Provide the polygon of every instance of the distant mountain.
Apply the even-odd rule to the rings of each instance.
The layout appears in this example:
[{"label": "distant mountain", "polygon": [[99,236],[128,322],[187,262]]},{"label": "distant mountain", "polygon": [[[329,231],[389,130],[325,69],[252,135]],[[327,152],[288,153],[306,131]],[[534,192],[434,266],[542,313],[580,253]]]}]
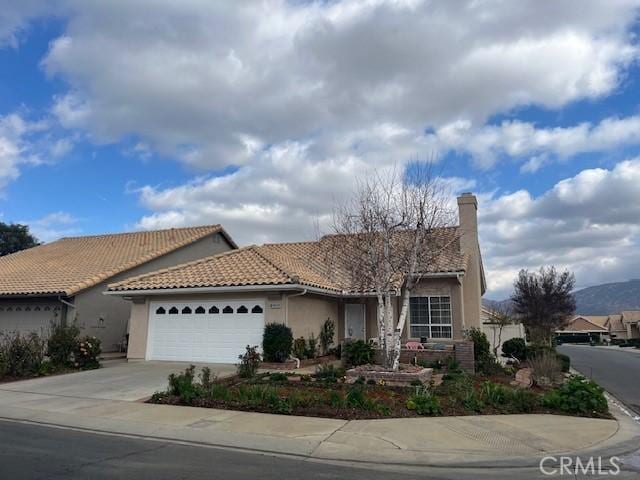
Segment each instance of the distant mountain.
[{"label": "distant mountain", "polygon": [[640,279],[634,279],[629,281],[604,284],[590,287],[579,290],[574,293],[577,307],[576,312],[580,314],[591,315],[603,315],[617,313],[623,310],[640,310]]},{"label": "distant mountain", "polygon": [[[585,288],[574,292],[576,303],[576,313],[586,315],[604,315],[617,313],[623,310],[640,310],[640,279],[634,279],[624,282],[618,282],[599,285]],[[495,306],[508,305],[510,301],[509,299],[499,301],[489,300],[483,300],[483,304],[489,308],[495,308]]]}]

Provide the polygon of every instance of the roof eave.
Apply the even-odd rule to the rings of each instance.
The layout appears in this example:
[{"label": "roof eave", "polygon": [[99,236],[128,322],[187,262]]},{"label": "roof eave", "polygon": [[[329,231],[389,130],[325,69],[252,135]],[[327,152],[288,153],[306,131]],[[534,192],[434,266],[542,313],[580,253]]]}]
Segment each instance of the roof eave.
[{"label": "roof eave", "polygon": [[296,290],[305,291],[331,296],[342,296],[340,292],[296,283],[297,284],[270,284],[248,285],[228,286],[206,287],[186,287],[130,290],[107,290],[102,293],[106,295],[121,296],[151,296],[173,294],[208,293],[224,293],[262,291],[277,291]]}]

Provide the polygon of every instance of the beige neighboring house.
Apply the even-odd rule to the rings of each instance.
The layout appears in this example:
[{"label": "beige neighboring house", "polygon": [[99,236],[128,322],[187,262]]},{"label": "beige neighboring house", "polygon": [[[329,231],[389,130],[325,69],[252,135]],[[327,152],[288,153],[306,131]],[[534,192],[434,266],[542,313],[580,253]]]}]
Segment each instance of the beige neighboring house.
[{"label": "beige neighboring house", "polygon": [[121,347],[127,331],[131,304],[117,297],[102,295],[109,283],[237,248],[233,241],[220,225],[66,238],[9,255],[0,258],[0,331],[41,332],[46,334],[51,322],[64,319],[68,322],[76,321],[86,335],[94,335],[101,340],[103,352],[115,351]]},{"label": "beige neighboring house", "polygon": [[627,339],[633,339],[640,338],[640,310],[634,310],[630,311],[621,311],[621,319],[622,323],[626,330],[627,334]]},{"label": "beige neighboring house", "polygon": [[574,316],[565,328],[556,332],[562,337],[573,336],[576,341],[590,336],[606,340],[623,340],[640,338],[640,310],[631,310],[627,311],[623,311],[617,314],[598,316],[578,315]]},{"label": "beige neighboring house", "polygon": [[483,306],[481,313],[482,330],[485,334],[490,342],[492,351],[498,346],[498,355],[502,354],[501,346],[504,342],[513,338],[525,338],[525,329],[521,322],[516,322],[502,326],[502,332],[500,332],[500,326],[497,319],[496,313],[489,308]]},{"label": "beige neighboring house", "polygon": [[560,329],[555,332],[559,340],[567,342],[588,342],[591,340],[609,340],[609,330],[607,323],[610,316],[600,316],[574,315],[566,326]]},{"label": "beige neighboring house", "polygon": [[[128,358],[133,359],[234,363],[247,345],[261,345],[264,323],[278,322],[290,325],[295,337],[318,336],[324,322],[331,319],[336,327],[336,342],[346,338],[367,340],[377,336],[377,300],[371,292],[355,291],[345,267],[335,257],[330,261],[318,252],[326,252],[326,242],[335,242],[338,237],[328,236],[318,241],[250,246],[182,265],[130,278],[110,285],[107,295],[126,298],[132,302]],[[434,230],[434,240],[446,247],[412,292],[410,307],[410,319],[405,330],[405,340],[426,338],[444,343],[463,338],[464,330],[473,326],[480,327],[481,297],[485,290],[485,282],[478,240],[476,198],[469,193],[458,198],[460,226]],[[396,319],[402,287],[402,281],[396,293]]]}]

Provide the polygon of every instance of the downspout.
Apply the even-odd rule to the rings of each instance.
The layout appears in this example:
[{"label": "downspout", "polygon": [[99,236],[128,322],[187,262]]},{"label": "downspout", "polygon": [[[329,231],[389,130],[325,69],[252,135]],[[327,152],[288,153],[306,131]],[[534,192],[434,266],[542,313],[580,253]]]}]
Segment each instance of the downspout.
[{"label": "downspout", "polygon": [[[456,278],[459,284],[460,288],[460,310],[462,330],[463,336],[466,331],[466,322],[464,308],[464,286],[460,274],[456,272]],[[453,340],[454,335],[452,335]]]},{"label": "downspout", "polygon": [[70,307],[73,309],[76,309],[76,306],[72,303],[69,302],[65,300],[60,296],[58,296],[58,301],[63,304],[63,315],[61,315],[61,320],[62,324],[66,325],[67,323],[67,308]]},{"label": "downspout", "polygon": [[304,290],[295,294],[285,296],[285,325],[289,326],[288,318],[289,302],[289,298],[291,298],[301,296],[307,294],[307,289],[305,288]]}]

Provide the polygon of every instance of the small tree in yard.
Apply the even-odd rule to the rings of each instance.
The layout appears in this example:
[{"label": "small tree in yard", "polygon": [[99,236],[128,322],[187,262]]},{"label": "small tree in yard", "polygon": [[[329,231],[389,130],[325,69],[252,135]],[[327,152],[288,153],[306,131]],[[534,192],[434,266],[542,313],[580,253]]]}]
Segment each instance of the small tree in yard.
[{"label": "small tree in yard", "polygon": [[514,323],[514,320],[511,307],[506,305],[497,305],[491,309],[492,318],[490,324],[492,326],[493,336],[493,352],[494,356],[498,357],[498,350],[502,344],[502,335],[505,327]]},{"label": "small tree in yard", "polygon": [[520,316],[524,325],[534,342],[551,345],[554,331],[566,325],[569,318],[575,311],[576,305],[572,292],[575,282],[575,276],[567,270],[559,274],[553,266],[547,268],[543,267],[537,272],[530,273],[526,270],[521,270],[514,286],[514,292],[511,298],[514,312]]},{"label": "small tree in yard", "polygon": [[[335,211],[331,247],[332,255],[340,258],[340,263],[346,267],[354,289],[360,292],[369,292],[377,298],[377,308],[378,338],[384,366],[398,370],[401,346],[401,338],[409,311],[409,303],[411,291],[424,275],[430,271],[443,250],[449,247],[456,239],[450,236],[438,236],[436,230],[454,223],[455,214],[448,206],[448,198],[443,183],[432,177],[429,166],[414,164],[402,176],[394,172],[384,178],[377,173],[361,181],[351,200],[339,206]],[[395,297],[401,294],[400,311],[397,324],[393,320],[393,308]]]}]

